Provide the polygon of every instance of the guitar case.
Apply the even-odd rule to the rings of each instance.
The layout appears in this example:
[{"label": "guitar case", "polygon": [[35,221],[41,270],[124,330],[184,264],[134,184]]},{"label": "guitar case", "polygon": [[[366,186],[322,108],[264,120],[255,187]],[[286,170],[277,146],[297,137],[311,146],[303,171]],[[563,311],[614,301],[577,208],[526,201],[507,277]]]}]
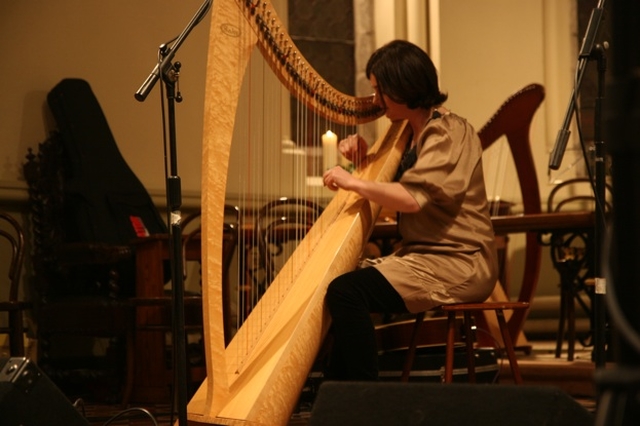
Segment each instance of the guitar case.
[{"label": "guitar case", "polygon": [[63,182],[64,212],[63,225],[66,242],[94,243],[128,246],[134,238],[168,232],[167,227],[144,186],[128,165],[120,152],[101,107],[88,82],[82,79],[68,78],[61,81],[48,94],[47,101],[55,119],[63,143]]}]

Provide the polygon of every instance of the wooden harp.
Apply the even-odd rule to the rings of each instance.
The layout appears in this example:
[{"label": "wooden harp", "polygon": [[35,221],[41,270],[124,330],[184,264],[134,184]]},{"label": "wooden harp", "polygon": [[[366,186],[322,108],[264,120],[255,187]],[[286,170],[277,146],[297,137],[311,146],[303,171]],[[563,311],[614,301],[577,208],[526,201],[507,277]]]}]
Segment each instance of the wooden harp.
[{"label": "wooden harp", "polygon": [[[323,306],[326,287],[333,278],[355,267],[380,208],[350,193],[342,191],[337,193],[226,347],[224,339],[222,292],[222,246],[223,210],[235,115],[240,89],[251,51],[257,46],[279,80],[310,109],[334,122],[355,124],[373,120],[380,114],[372,103],[372,98],[354,98],[332,89],[298,53],[290,37],[285,33],[276,13],[269,1],[231,0],[215,0],[212,9],[207,69],[202,160],[202,275],[205,349],[208,376],[189,403],[187,410],[190,424],[287,424],[329,325]],[[409,135],[409,128],[405,122],[396,122],[369,150],[367,164],[354,172],[369,179],[389,181],[393,178]]]}]

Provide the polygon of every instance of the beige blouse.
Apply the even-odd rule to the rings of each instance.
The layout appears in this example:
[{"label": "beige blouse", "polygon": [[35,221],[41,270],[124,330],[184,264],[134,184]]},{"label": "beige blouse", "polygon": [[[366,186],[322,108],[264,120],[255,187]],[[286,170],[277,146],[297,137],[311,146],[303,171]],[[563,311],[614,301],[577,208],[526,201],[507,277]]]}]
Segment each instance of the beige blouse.
[{"label": "beige blouse", "polygon": [[427,123],[416,144],[417,162],[403,174],[399,181],[413,196],[422,208],[418,213],[403,213],[399,220],[399,231],[403,238],[402,245],[395,253],[381,258],[364,260],[360,267],[373,266],[379,270],[401,295],[409,312],[417,312],[430,309],[445,303],[464,302],[480,302],[486,300],[496,283],[498,270],[494,234],[490,218],[485,188],[481,157],[482,151],[480,140],[472,126],[464,119],[451,112]]}]

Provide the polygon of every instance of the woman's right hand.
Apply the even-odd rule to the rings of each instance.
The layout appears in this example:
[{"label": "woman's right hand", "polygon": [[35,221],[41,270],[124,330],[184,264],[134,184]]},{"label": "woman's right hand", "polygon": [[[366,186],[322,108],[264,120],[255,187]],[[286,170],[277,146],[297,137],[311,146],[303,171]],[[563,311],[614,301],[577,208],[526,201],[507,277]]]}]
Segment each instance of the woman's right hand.
[{"label": "woman's right hand", "polygon": [[368,149],[368,146],[364,138],[356,134],[351,134],[338,143],[338,149],[341,154],[342,155],[357,166],[363,162],[366,157]]}]

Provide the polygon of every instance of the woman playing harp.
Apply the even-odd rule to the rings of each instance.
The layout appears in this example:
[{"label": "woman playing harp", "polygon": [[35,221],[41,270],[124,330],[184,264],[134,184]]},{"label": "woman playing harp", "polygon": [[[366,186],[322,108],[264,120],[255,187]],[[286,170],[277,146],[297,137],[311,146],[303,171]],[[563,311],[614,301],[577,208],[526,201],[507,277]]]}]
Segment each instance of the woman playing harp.
[{"label": "woman playing harp", "polygon": [[[484,301],[491,294],[497,279],[497,254],[484,183],[481,143],[474,129],[464,120],[442,106],[447,97],[439,91],[436,70],[428,55],[415,45],[404,41],[394,41],[378,49],[369,60],[366,71],[376,95],[375,99],[391,120],[408,120],[414,138],[404,154],[394,182],[370,182],[351,175],[337,167],[324,173],[324,182],[328,188],[349,190],[386,208],[399,212],[399,230],[403,239],[401,247],[389,257],[362,261],[361,268],[338,277],[328,287],[326,300],[332,319],[333,346],[326,378],[336,380],[378,380],[376,336],[370,313],[389,313],[420,312],[448,303]],[[365,143],[355,135],[340,142],[340,151],[357,163]]]}]

